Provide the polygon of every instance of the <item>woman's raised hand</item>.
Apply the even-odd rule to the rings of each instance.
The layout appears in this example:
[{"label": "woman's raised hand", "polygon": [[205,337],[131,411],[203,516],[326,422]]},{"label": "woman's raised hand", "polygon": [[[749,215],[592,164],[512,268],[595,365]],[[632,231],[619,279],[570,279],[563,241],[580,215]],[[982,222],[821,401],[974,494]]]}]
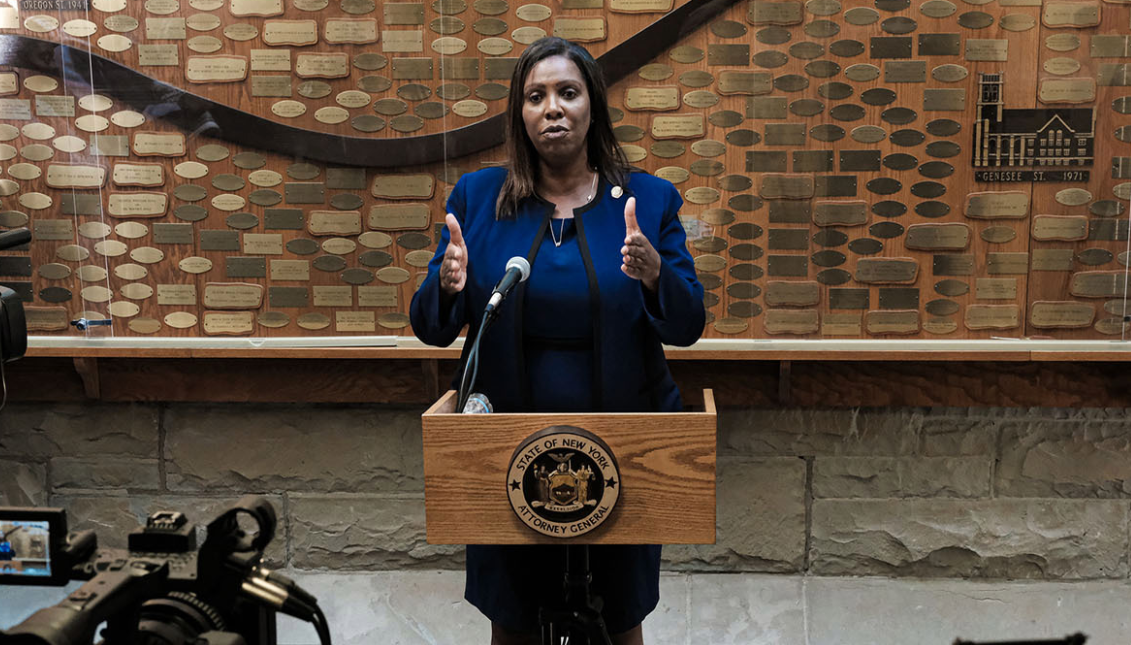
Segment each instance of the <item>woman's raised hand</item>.
[{"label": "woman's raised hand", "polygon": [[440,279],[441,289],[450,296],[462,291],[466,283],[468,255],[467,249],[458,220],[453,214],[447,213],[445,220],[450,236],[450,241],[446,249],[440,268]]},{"label": "woman's raised hand", "polygon": [[626,203],[624,213],[626,232],[625,244],[621,251],[622,255],[622,263],[621,270],[630,277],[641,281],[649,291],[656,291],[660,270],[661,260],[659,255],[639,227],[635,213],[636,201],[635,197],[630,197]]}]

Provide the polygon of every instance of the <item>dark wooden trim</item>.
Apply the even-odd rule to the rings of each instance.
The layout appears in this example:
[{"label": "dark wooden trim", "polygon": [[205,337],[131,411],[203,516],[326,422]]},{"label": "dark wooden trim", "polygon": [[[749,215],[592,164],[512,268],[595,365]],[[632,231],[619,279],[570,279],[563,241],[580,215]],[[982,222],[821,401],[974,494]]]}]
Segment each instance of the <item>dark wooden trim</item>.
[{"label": "dark wooden trim", "polygon": [[[789,362],[786,370],[780,361],[685,360],[668,362],[688,406],[702,406],[701,390],[713,388],[719,408],[763,407],[767,408],[932,407],[1131,407],[1131,374],[1122,362],[870,361],[817,361]],[[95,397],[105,402],[206,402],[380,404],[427,406],[446,389],[459,365],[456,359],[423,359],[351,360],[279,358],[272,359],[166,358],[100,358],[97,362],[98,386]],[[88,401],[92,397],[72,358],[27,358],[5,366],[12,401]]]}]

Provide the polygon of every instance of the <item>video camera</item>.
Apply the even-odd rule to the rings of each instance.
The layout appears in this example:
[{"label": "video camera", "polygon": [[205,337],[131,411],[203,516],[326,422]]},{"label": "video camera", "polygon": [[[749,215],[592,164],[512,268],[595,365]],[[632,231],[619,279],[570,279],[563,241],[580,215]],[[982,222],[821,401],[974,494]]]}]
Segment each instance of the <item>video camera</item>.
[{"label": "video camera", "polygon": [[[274,535],[277,514],[265,498],[246,495],[207,525],[207,537],[198,551],[195,526],[180,512],[161,511],[150,515],[145,526],[129,534],[128,549],[99,549],[93,530],[68,534],[64,509],[0,508],[0,585],[64,585],[71,580],[87,581],[57,605],[39,610],[18,625],[0,633],[0,645],[81,645],[93,642],[98,626],[105,623],[101,642],[108,645],[276,645],[275,612],[281,612],[313,623],[323,645],[331,642],[325,618],[314,597],[300,588],[293,580],[261,566],[263,551]],[[245,531],[240,522],[249,518],[256,526]]]}]

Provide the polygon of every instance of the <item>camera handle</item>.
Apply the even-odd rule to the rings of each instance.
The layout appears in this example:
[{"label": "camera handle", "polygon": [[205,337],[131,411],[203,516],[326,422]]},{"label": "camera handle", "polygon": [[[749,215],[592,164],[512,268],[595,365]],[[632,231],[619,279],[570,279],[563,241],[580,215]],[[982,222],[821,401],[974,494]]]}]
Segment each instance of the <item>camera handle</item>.
[{"label": "camera handle", "polygon": [[132,643],[136,641],[138,621],[139,599],[147,599],[161,592],[169,575],[168,563],[134,559],[110,564],[110,568],[99,573],[57,605],[39,610],[20,624],[5,632],[0,632],[0,643],[47,645],[71,645],[91,642],[98,625],[107,621],[106,643]]}]

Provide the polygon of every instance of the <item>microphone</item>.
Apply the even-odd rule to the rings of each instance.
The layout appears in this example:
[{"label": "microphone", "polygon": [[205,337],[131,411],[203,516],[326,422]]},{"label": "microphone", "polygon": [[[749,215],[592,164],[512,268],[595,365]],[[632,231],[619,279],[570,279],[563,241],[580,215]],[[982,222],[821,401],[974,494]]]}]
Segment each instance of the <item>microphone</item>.
[{"label": "microphone", "polygon": [[486,308],[486,313],[491,314],[509,294],[517,284],[524,281],[529,277],[531,269],[527,260],[520,256],[514,256],[507,262],[505,274],[495,287],[490,298]]},{"label": "microphone", "polygon": [[462,414],[471,414],[492,413],[494,408],[485,394],[474,392],[469,395],[465,404],[462,410]]}]

